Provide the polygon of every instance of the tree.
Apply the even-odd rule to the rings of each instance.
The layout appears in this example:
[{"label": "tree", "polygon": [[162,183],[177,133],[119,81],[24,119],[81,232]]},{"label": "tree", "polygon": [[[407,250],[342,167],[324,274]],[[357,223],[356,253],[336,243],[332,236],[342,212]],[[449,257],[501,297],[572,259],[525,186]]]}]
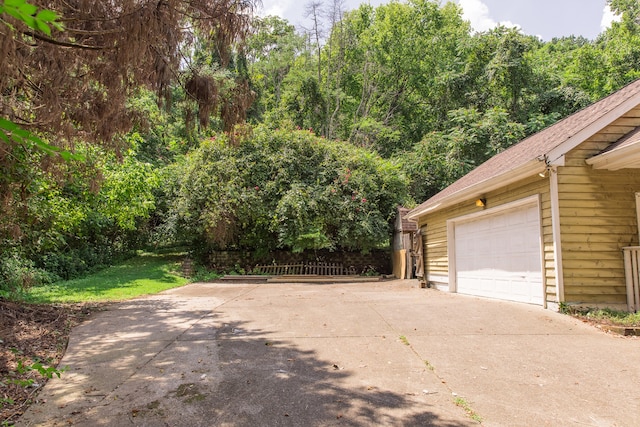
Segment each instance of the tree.
[{"label": "tree", "polygon": [[[47,35],[51,35],[51,27],[60,30],[62,26],[58,19],[57,14],[53,11],[45,9],[38,10],[38,7],[23,0],[14,0],[0,4],[0,22],[12,26],[4,20],[2,15],[6,14],[12,17],[34,31],[39,31]],[[36,135],[23,129],[11,121],[0,117],[0,139],[7,144],[13,143],[21,143],[28,146],[34,146],[50,154],[58,153],[66,160],[76,157],[70,153],[55,146],[49,145]]]},{"label": "tree", "polygon": [[[138,115],[131,98],[145,87],[156,92],[158,101],[169,100],[177,83],[199,107],[230,119],[224,123],[230,128],[242,118],[248,96],[240,81],[228,92],[232,95],[224,99],[208,96],[210,92],[197,90],[202,87],[213,88],[229,83],[192,72],[194,47],[203,44],[214,48],[217,62],[222,69],[231,61],[233,47],[243,40],[249,27],[254,2],[241,0],[121,0],[106,2],[53,0],[39,1],[34,5],[21,0],[7,0],[0,3],[0,124],[0,259],[7,252],[47,268],[54,268],[53,258],[64,255],[76,263],[91,263],[87,249],[99,241],[100,249],[112,254],[128,246],[134,236],[128,234],[154,207],[150,189],[155,181],[150,166],[128,155],[130,140],[124,135],[136,124],[141,125],[146,119]],[[80,159],[67,151],[73,149],[98,157],[84,162],[58,162],[58,157],[67,160]],[[100,181],[104,188],[96,195]],[[122,161],[100,162],[105,158]]]},{"label": "tree", "polygon": [[435,131],[427,135],[408,152],[402,157],[405,173],[411,177],[411,195],[417,200],[425,200],[437,193],[494,155],[504,150],[525,136],[525,125],[510,120],[510,115],[505,109],[495,108],[482,112],[472,108],[451,111],[446,125],[442,131]]},{"label": "tree", "polygon": [[336,134],[335,130],[337,118],[339,112],[343,94],[341,90],[339,90],[345,56],[346,44],[346,40],[343,23],[344,11],[344,0],[333,0],[327,15],[332,29],[331,34],[325,46],[326,58],[325,97],[326,101],[326,110],[325,117],[327,118],[326,129],[324,135],[329,138],[335,138]]},{"label": "tree", "polygon": [[111,137],[130,129],[134,119],[128,113],[127,102],[131,92],[141,86],[147,86],[166,96],[172,83],[184,75],[183,62],[198,39],[209,38],[216,48],[222,65],[230,59],[230,44],[245,35],[249,25],[253,2],[235,0],[145,1],[123,0],[115,2],[94,2],[84,1],[73,3],[61,0],[51,0],[42,5],[63,17],[64,31],[54,31],[49,35],[36,32],[12,16],[0,24],[0,54],[4,59],[0,65],[0,110],[6,118],[26,128],[67,139],[73,135],[106,144],[112,141]]},{"label": "tree", "polygon": [[307,4],[305,8],[305,12],[306,16],[312,19],[313,27],[310,31],[309,38],[313,37],[314,41],[313,45],[314,45],[317,52],[317,78],[318,84],[321,84],[322,78],[321,49],[322,49],[321,40],[324,37],[321,19],[323,13],[322,4],[320,1],[313,0]]},{"label": "tree", "polygon": [[[54,174],[36,165],[49,157],[40,150],[32,149],[23,153],[30,160],[24,164],[32,166],[23,170],[23,183],[19,186],[10,186],[14,191],[10,206],[4,208],[4,214],[0,219],[0,276],[11,276],[17,272],[10,265],[31,266],[42,270],[20,269],[30,285],[38,285],[40,279],[71,278],[92,270],[97,266],[110,263],[113,258],[137,247],[144,235],[140,226],[149,216],[155,205],[153,190],[158,184],[157,174],[149,164],[138,161],[134,151],[126,152],[119,161],[113,153],[108,153],[97,147],[84,144],[78,146],[78,150],[86,159],[85,163],[65,162],[58,165],[58,173]],[[0,291],[5,287],[0,277]],[[46,271],[47,275],[33,274]]]},{"label": "tree", "polygon": [[237,147],[231,147],[223,134],[202,143],[201,147],[188,155],[175,173],[175,202],[168,217],[176,219],[174,226],[205,247],[246,249],[263,252],[278,248],[296,251],[325,248],[366,251],[389,243],[390,225],[398,205],[408,201],[407,180],[396,163],[382,159],[371,151],[317,137],[308,131],[287,129],[273,130],[260,126]]},{"label": "tree", "polygon": [[296,33],[295,27],[282,18],[272,16],[258,18],[254,21],[252,34],[248,37],[246,49],[250,76],[253,87],[258,93],[256,102],[251,110],[254,122],[262,119],[265,112],[275,110],[280,104],[282,97],[284,81],[296,59],[303,52],[304,42],[304,37]]},{"label": "tree", "polygon": [[636,0],[607,0],[607,3],[614,14],[620,16],[624,25],[629,29],[637,30],[640,23],[640,3]]},{"label": "tree", "polygon": [[336,77],[333,90],[340,95],[339,115],[342,123],[336,136],[346,139],[356,144],[374,147],[385,155],[408,148],[437,124],[437,112],[450,100],[445,91],[442,77],[461,66],[458,60],[456,46],[468,36],[468,25],[462,21],[459,8],[451,2],[441,7],[437,2],[426,0],[415,0],[408,3],[394,2],[374,8],[363,4],[357,11],[347,13],[338,27],[334,26],[332,37],[336,38],[336,45],[345,47],[326,53],[334,56],[334,62],[341,63],[341,72]]}]

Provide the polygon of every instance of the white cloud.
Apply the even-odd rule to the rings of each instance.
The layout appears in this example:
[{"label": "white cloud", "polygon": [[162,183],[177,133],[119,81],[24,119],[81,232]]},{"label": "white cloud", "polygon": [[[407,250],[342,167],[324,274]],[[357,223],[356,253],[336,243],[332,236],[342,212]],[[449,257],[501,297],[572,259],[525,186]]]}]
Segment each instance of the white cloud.
[{"label": "white cloud", "polygon": [[463,19],[470,21],[472,28],[479,32],[487,31],[501,25],[508,27],[520,28],[519,26],[509,21],[496,22],[490,15],[488,6],[480,0],[458,0],[459,5],[463,8]]},{"label": "white cloud", "polygon": [[608,4],[603,8],[603,14],[600,25],[601,31],[605,31],[608,28],[610,28],[613,22],[619,22],[621,18],[613,12],[610,8]]},{"label": "white cloud", "polygon": [[286,5],[281,2],[276,3],[264,2],[263,7],[260,7],[258,11],[258,15],[263,16],[283,16],[286,9]]}]

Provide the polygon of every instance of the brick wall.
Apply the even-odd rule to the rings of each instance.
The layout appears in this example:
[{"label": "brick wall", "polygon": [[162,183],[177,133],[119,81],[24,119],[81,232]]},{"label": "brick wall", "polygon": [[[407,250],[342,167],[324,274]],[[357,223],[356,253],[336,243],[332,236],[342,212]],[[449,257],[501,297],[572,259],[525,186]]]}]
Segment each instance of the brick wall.
[{"label": "brick wall", "polygon": [[209,264],[212,269],[220,271],[228,271],[239,267],[249,272],[253,266],[259,265],[282,264],[300,264],[308,262],[317,262],[340,263],[345,267],[354,267],[357,273],[362,273],[372,269],[381,274],[390,274],[392,270],[391,259],[391,252],[386,250],[378,250],[365,254],[358,252],[344,252],[314,251],[299,253],[295,253],[283,251],[275,251],[265,256],[256,259],[251,252],[241,251],[214,251],[209,256]]}]

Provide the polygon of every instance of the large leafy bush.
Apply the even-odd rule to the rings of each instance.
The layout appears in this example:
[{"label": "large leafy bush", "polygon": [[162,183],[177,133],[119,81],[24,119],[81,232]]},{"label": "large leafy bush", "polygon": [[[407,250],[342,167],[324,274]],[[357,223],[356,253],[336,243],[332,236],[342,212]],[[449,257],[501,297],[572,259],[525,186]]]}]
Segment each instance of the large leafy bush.
[{"label": "large leafy bush", "polygon": [[221,135],[202,142],[200,147],[187,155],[173,170],[175,198],[167,218],[178,218],[174,223],[176,229],[193,240],[200,241],[212,248],[233,248],[266,251],[278,248],[300,251],[308,249],[340,249],[366,251],[389,244],[390,225],[398,205],[408,201],[408,181],[398,165],[370,151],[342,142],[329,141],[315,136],[312,131],[284,129],[274,130],[261,125],[236,146],[231,145],[227,136]]}]

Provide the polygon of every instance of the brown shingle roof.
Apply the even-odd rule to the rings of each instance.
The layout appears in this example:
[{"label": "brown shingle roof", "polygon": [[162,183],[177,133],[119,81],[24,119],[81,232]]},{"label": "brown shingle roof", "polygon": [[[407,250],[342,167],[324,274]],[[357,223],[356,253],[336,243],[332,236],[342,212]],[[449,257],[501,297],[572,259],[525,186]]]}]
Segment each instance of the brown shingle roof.
[{"label": "brown shingle roof", "polygon": [[640,79],[603,99],[573,114],[551,126],[525,139],[491,158],[463,177],[432,197],[410,212],[408,216],[416,218],[422,212],[444,202],[448,199],[472,186],[489,180],[498,179],[502,176],[514,171],[537,159],[540,160],[553,161],[557,159],[546,159],[549,153],[574,137],[630,99],[640,94]]},{"label": "brown shingle roof", "polygon": [[405,217],[410,210],[404,207],[398,207],[398,215],[401,219],[401,229],[397,231],[408,232],[414,232],[418,230],[417,224],[416,222]]}]

